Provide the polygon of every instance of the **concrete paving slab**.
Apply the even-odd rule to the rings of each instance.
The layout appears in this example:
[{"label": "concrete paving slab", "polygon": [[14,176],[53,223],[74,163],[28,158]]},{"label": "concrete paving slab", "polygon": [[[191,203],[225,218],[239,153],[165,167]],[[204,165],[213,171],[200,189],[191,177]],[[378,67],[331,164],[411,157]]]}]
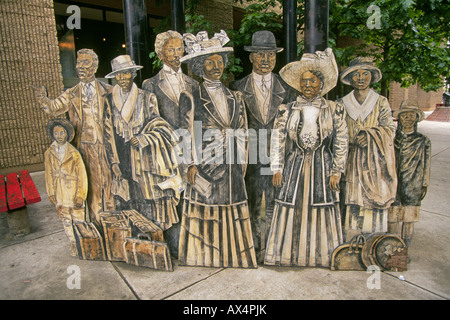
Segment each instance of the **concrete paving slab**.
[{"label": "concrete paving slab", "polygon": [[173,260],[174,272],[168,272],[139,267],[120,262],[114,262],[114,264],[120,271],[139,298],[145,300],[159,300],[166,299],[180,291],[182,291],[189,287],[210,277],[223,270],[223,268],[208,268],[194,267],[178,266],[178,262]]},{"label": "concrete paving slab", "polygon": [[64,232],[56,232],[56,233],[32,240],[0,248],[0,299],[39,300],[55,299],[60,300],[89,300],[93,299],[122,300],[135,299],[135,296],[117,272],[111,262],[105,261],[86,261],[70,256],[67,238]]},{"label": "concrete paving slab", "polygon": [[[402,299],[443,299],[436,295],[390,275],[380,272],[377,282],[371,277],[375,274],[362,271],[333,271],[323,268],[262,267],[255,270],[249,270],[227,269],[221,272],[219,276],[211,277],[188,288],[169,298],[172,299],[181,299],[200,300],[206,297],[215,300],[244,300],[249,298],[257,300],[322,300],[326,299],[335,300],[346,299],[350,300],[359,299],[381,300]],[[368,280],[372,284],[379,283],[379,290],[375,287],[369,288],[367,284]]]}]

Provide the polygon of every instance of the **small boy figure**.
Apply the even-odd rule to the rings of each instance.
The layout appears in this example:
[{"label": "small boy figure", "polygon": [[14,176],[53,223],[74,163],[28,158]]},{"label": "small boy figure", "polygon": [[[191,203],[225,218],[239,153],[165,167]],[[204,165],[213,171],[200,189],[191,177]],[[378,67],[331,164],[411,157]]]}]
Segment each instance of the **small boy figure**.
[{"label": "small boy figure", "polygon": [[419,109],[418,102],[413,100],[404,100],[401,105],[399,110],[394,111],[393,117],[398,119],[398,126],[394,142],[396,161],[396,166],[398,182],[396,199],[389,210],[388,221],[388,232],[398,234],[404,241],[408,248],[411,243],[414,227],[414,223],[418,221],[421,202],[425,197],[429,183],[430,176],[431,142],[427,137],[417,131],[417,123],[421,121],[425,118],[424,112]]},{"label": "small boy figure", "polygon": [[74,129],[71,123],[65,119],[51,119],[47,125],[47,132],[52,140],[54,141],[44,154],[45,176],[46,189],[50,202],[55,205],[59,217],[63,222],[64,230],[70,242],[71,255],[78,256],[76,246],[75,238],[72,223],[79,221],[86,221],[84,200],[86,200],[88,187],[86,170],[81,155],[78,150],[69,143],[74,137]]}]

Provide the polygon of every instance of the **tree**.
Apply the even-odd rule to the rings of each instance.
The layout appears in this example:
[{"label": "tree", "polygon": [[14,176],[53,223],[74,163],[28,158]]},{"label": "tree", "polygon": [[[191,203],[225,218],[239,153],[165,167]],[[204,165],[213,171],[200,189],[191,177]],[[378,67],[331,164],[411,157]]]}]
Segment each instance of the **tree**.
[{"label": "tree", "polygon": [[[333,48],[339,65],[346,66],[352,58],[360,55],[374,57],[376,65],[383,71],[383,78],[380,84],[382,94],[387,96],[389,85],[392,81],[399,82],[404,88],[417,83],[426,91],[436,90],[444,86],[444,79],[450,77],[450,57],[449,42],[450,28],[447,20],[450,15],[450,7],[447,0],[374,0],[370,2],[366,0],[335,0],[330,2],[329,33],[329,46]],[[235,43],[248,43],[255,29],[263,27],[276,33],[281,27],[282,16],[274,13],[268,9],[283,5],[283,0],[258,0],[252,2],[246,10],[246,14],[240,29],[237,33]],[[305,0],[298,0],[298,30],[303,30]],[[340,45],[340,40],[344,37],[350,37],[360,44],[344,47]],[[299,59],[303,52],[303,42],[300,40],[298,49]],[[243,3],[244,0],[234,0]]]}]

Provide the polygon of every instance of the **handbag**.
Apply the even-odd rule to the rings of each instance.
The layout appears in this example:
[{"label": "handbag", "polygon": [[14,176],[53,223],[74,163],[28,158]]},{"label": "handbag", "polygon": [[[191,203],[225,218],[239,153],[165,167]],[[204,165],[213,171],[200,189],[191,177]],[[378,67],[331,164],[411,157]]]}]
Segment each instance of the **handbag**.
[{"label": "handbag", "polygon": [[361,234],[354,236],[350,242],[339,246],[334,250],[332,254],[331,265],[331,270],[337,270],[360,271],[365,271],[366,267],[362,259],[361,253],[366,241],[365,237]]}]

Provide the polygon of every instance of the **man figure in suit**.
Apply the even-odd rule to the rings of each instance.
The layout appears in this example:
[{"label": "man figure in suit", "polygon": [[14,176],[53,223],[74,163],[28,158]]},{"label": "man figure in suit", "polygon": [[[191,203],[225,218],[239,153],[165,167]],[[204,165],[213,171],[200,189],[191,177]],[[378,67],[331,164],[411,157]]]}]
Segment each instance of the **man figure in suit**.
[{"label": "man figure in suit", "polygon": [[[179,101],[181,92],[186,91],[190,93],[200,85],[197,81],[182,73],[180,60],[183,56],[184,50],[183,38],[181,34],[175,31],[170,30],[165,32],[158,34],[155,41],[155,50],[159,58],[164,64],[162,69],[158,74],[151,78],[144,81],[142,85],[143,90],[145,90],[156,95],[160,116],[170,124],[174,130],[180,129],[180,120],[187,116],[180,114]],[[176,224],[166,231],[165,235],[171,254],[176,258],[178,254],[178,241],[180,229],[180,224]],[[185,166],[180,162],[180,170],[185,185],[186,183],[186,177]],[[180,201],[177,207],[178,216],[181,217],[183,201]]]},{"label": "man figure in suit", "polygon": [[[253,33],[251,46],[245,46],[244,50],[250,52],[249,60],[253,65],[253,72],[242,79],[232,82],[230,88],[241,92],[246,105],[249,133],[249,162],[245,176],[255,247],[258,260],[264,257],[265,241],[272,219],[275,191],[272,182],[272,173],[270,169],[270,139],[274,121],[279,105],[295,99],[295,95],[292,89],[283,81],[279,75],[272,73],[276,63],[276,54],[284,49],[276,47],[275,37],[271,31],[260,31]],[[265,201],[265,227],[261,221],[261,209],[263,194]]]},{"label": "man figure in suit", "polygon": [[111,192],[112,175],[111,170],[113,171],[116,180],[120,180],[121,175],[117,153],[115,144],[111,119],[111,111],[104,107],[105,95],[111,90],[111,86],[95,79],[95,74],[98,67],[98,58],[94,51],[87,49],[82,49],[77,52],[77,62],[76,67],[80,83],[66,91],[54,100],[48,99],[45,87],[37,88],[36,96],[43,110],[53,116],[58,116],[68,112],[70,121],[75,127],[74,145],[80,152],[87,169],[88,183],[88,192],[87,201],[90,219],[96,226],[100,227],[100,211],[111,211],[115,209],[113,196]]}]

